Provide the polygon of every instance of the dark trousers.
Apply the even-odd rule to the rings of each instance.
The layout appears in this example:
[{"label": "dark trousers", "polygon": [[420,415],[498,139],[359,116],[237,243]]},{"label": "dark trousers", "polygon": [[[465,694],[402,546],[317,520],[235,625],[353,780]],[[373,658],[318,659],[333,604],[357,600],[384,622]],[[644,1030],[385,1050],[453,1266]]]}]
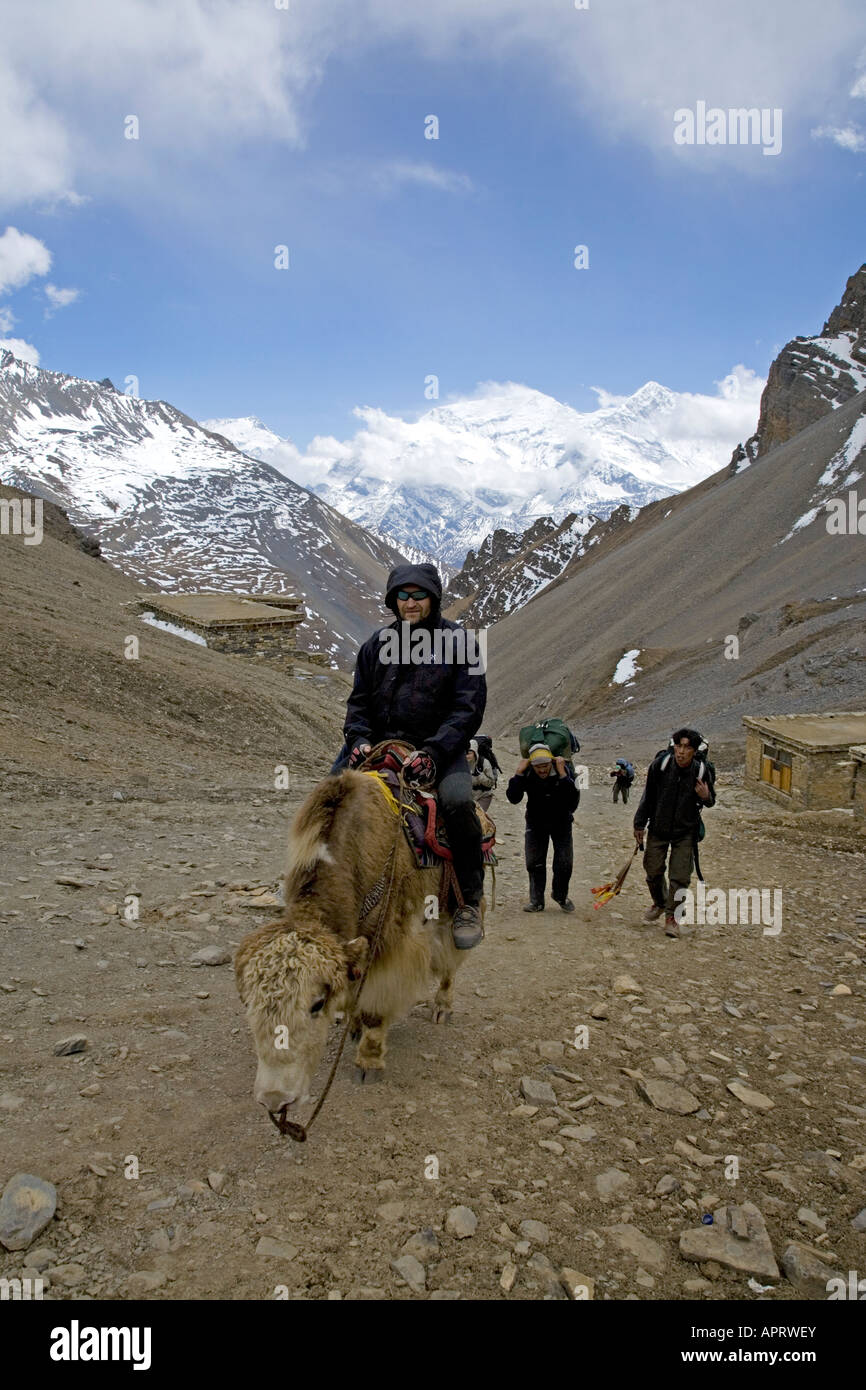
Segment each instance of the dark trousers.
[{"label": "dark trousers", "polygon": [[[688,888],[693,868],[693,843],[691,835],[672,841],[647,833],[643,862],[647,882],[654,904],[672,914],[676,907],[675,893],[678,888]],[[667,863],[669,849],[671,857]],[[668,875],[666,883],[666,866]]]},{"label": "dark trousers", "polygon": [[[437,782],[439,802],[452,854],[455,873],[465,903],[478,907],[483,895],[484,871],[481,827],[475,808],[470,769],[465,753],[461,753],[444,766]],[[346,768],[351,750],[344,744],[331,770],[333,776]]]},{"label": "dark trousers", "polygon": [[623,804],[627,804],[629,793],[629,784],[618,779],[614,781],[613,794],[613,802],[616,803],[618,799],[618,796],[621,792]]},{"label": "dark trousers", "polygon": [[543,905],[547,874],[546,862],[549,844],[553,842],[553,868],[552,895],[555,901],[561,902],[567,898],[573,863],[572,825],[571,820],[552,829],[527,825],[525,833],[525,860],[530,882],[530,902]]},{"label": "dark trousers", "polygon": [[460,753],[444,767],[437,783],[439,801],[452,853],[455,873],[465,902],[469,905],[478,906],[483,895],[484,872],[481,825],[476,813],[469,766],[465,753]]}]

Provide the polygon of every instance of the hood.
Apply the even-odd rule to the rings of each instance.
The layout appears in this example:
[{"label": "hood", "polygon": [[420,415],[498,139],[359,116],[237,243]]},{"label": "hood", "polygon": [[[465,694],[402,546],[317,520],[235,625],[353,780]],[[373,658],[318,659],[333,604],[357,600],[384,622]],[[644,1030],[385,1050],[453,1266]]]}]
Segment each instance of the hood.
[{"label": "hood", "polygon": [[422,564],[418,565],[404,564],[394,568],[388,578],[385,599],[386,606],[397,615],[395,591],[404,587],[414,587],[423,588],[432,595],[431,618],[437,614],[440,606],[442,594],[442,583],[437,568],[431,564]]}]

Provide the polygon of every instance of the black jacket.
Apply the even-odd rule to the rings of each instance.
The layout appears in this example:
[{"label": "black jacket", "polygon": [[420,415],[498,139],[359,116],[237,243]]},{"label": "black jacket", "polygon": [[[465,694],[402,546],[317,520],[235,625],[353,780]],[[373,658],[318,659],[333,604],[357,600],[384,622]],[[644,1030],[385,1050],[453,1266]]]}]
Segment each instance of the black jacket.
[{"label": "black jacket", "polygon": [[554,770],[544,779],[530,769],[524,774],[515,773],[511,778],[506,789],[506,798],[513,804],[519,804],[525,795],[527,800],[526,821],[531,828],[550,830],[562,825],[572,823],[573,814],[579,803],[580,793],[573,779],[568,776],[559,777]]},{"label": "black jacket", "polygon": [[[481,726],[486,703],[486,679],[475,643],[458,624],[440,616],[441,585],[433,565],[402,565],[390,574],[385,602],[396,612],[396,590],[405,586],[424,587],[434,599],[429,618],[411,626],[395,621],[378,630],[361,646],[356,663],[353,689],[348,701],[344,734],[348,748],[365,741],[373,745],[387,738],[401,738],[430,752],[440,774],[452,759],[467,750],[470,740]],[[422,629],[427,633],[429,662],[415,664],[408,644]],[[399,662],[380,660],[399,646]]]},{"label": "black jacket", "polygon": [[672,841],[697,834],[702,807],[715,805],[714,777],[715,771],[711,763],[704,762],[704,778],[710,790],[710,799],[703,803],[693,789],[701,760],[697,754],[687,768],[679,769],[672,752],[667,766],[662,773],[661,766],[667,751],[656,756],[649,768],[642,797],[635,814],[633,824],[636,829],[645,829],[649,822],[649,832],[659,838]]}]

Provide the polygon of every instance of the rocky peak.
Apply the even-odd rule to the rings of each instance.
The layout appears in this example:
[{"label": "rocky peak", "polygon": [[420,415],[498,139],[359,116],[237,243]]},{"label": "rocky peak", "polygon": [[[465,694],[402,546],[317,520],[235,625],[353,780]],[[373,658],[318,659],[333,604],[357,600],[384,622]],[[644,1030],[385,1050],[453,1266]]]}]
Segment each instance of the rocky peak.
[{"label": "rocky peak", "polygon": [[841,302],[832,312],[826,322],[822,331],[822,337],[836,336],[843,333],[853,333],[857,338],[861,354],[866,357],[866,281],[866,263],[848,280]]},{"label": "rocky peak", "polygon": [[842,299],[827,319],[820,334],[812,337],[798,336],[787,344],[772,364],[761,400],[759,420],[755,434],[734,450],[731,461],[732,473],[756,460],[866,389],[866,267],[865,263],[848,281]]}]

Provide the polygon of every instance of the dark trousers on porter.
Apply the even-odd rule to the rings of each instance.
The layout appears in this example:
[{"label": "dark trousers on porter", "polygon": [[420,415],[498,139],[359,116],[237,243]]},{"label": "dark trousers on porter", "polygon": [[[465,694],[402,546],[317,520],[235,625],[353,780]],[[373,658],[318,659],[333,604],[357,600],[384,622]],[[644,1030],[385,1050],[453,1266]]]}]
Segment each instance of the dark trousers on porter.
[{"label": "dark trousers on porter", "polygon": [[547,858],[549,843],[553,842],[553,865],[552,896],[555,901],[561,902],[567,898],[573,863],[572,825],[570,821],[564,825],[551,829],[526,826],[525,837],[525,858],[530,884],[530,902],[543,905],[547,875]]},{"label": "dark trousers on porter", "polygon": [[[647,882],[654,904],[672,914],[676,907],[675,895],[677,888],[688,888],[693,868],[693,841],[690,835],[671,841],[647,833],[643,862]],[[669,849],[671,858],[666,863]],[[668,875],[666,882],[666,866]]]}]

